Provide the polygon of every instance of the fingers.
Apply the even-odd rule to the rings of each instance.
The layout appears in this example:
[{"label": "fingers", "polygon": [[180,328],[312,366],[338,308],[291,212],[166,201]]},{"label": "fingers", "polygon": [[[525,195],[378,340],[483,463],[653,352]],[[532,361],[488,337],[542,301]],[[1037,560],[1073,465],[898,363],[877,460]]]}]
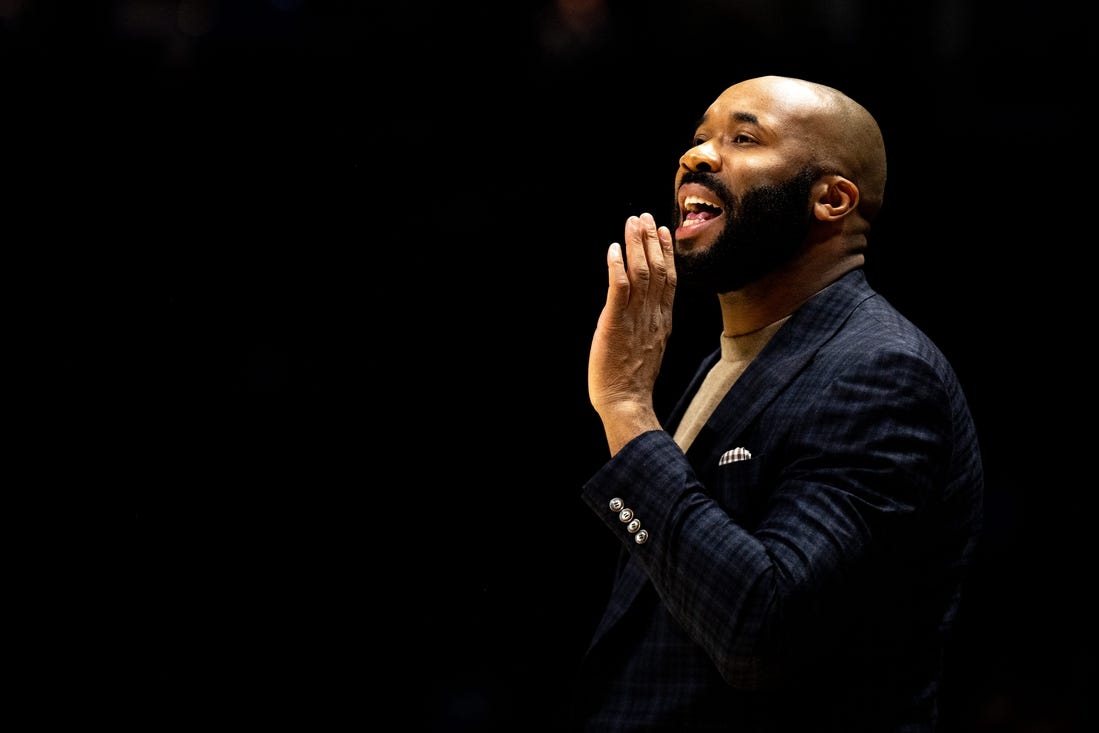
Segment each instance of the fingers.
[{"label": "fingers", "polygon": [[660,240],[657,226],[652,215],[648,213],[642,213],[637,219],[645,249],[646,258],[649,265],[650,277],[650,282],[657,286],[662,287],[667,275],[667,264],[664,259],[664,254]]},{"label": "fingers", "polygon": [[649,213],[628,217],[625,226],[624,246],[616,242],[611,244],[607,251],[608,283],[607,304],[617,313],[629,308],[649,308],[659,313],[661,318],[668,318],[674,299],[676,280],[673,243],[670,229],[665,226],[657,227],[653,216]]},{"label": "fingers", "polygon": [[630,282],[627,274],[621,246],[619,243],[612,243],[608,249],[607,255],[608,277],[608,286],[607,305],[619,311],[627,306],[630,294]]},{"label": "fingers", "polygon": [[661,226],[657,231],[659,239],[663,262],[665,263],[663,298],[662,304],[669,312],[673,305],[677,281],[677,275],[675,267],[674,244],[670,229],[666,226]]},{"label": "fingers", "polygon": [[642,292],[647,286],[650,275],[649,263],[645,240],[645,233],[641,218],[637,216],[630,216],[626,221],[624,239],[626,260],[628,267],[631,283]]},{"label": "fingers", "polygon": [[653,297],[658,303],[670,305],[675,286],[674,252],[670,230],[666,227],[657,227],[653,216],[647,212],[637,216],[628,217],[625,227],[625,258],[633,294],[648,299]]}]

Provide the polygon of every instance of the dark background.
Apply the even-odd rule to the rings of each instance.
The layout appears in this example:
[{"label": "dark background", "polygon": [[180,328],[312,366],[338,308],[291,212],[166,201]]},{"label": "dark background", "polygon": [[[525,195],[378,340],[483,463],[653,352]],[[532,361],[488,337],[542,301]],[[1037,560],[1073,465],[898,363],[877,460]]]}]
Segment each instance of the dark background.
[{"label": "dark background", "polygon": [[[554,731],[573,671],[604,602],[617,546],[577,498],[581,484],[606,459],[605,441],[586,394],[587,347],[605,292],[604,252],[629,215],[646,210],[667,221],[675,167],[701,112],[729,83],[766,72],[801,76],[843,88],[879,117],[890,153],[890,181],[868,268],[872,283],[939,342],[960,373],[981,431],[987,476],[987,527],[948,664],[944,732],[1078,732],[1090,720],[1095,661],[1090,576],[1090,384],[1084,382],[1084,289],[1073,275],[1091,259],[1092,130],[1084,124],[1096,38],[1074,3],[783,1],[436,3],[0,0],[0,53],[8,238],[53,280],[60,326],[41,337],[61,355],[45,364],[67,397],[68,426],[108,508],[109,531],[74,562],[62,678],[83,683],[74,705],[87,719],[146,730],[219,724],[282,725],[312,730],[365,725],[443,731]],[[721,329],[716,303],[682,291],[657,402],[666,410]]]}]

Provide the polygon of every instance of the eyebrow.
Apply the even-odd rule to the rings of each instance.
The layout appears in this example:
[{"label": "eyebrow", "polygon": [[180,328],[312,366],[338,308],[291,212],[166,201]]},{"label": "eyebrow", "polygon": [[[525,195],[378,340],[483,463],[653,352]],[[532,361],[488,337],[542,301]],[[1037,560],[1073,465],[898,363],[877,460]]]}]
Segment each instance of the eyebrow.
[{"label": "eyebrow", "polygon": [[[759,119],[757,115],[749,112],[734,112],[729,116],[735,121],[759,125]],[[696,129],[706,123],[708,116],[704,114],[695,124]]]}]

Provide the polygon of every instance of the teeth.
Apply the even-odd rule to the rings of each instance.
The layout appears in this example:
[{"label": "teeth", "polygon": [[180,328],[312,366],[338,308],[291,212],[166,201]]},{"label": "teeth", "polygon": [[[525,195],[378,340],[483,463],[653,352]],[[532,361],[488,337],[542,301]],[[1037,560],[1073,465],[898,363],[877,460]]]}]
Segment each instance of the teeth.
[{"label": "teeth", "polygon": [[684,207],[689,210],[696,210],[700,207],[705,207],[715,209],[722,209],[719,205],[713,202],[694,195],[688,195],[684,201]]}]

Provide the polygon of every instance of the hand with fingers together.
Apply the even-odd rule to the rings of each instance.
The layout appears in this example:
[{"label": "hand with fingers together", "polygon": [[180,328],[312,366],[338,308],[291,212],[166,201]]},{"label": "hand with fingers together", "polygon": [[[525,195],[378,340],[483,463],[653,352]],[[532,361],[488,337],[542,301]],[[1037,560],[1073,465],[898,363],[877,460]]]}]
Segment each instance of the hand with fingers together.
[{"label": "hand with fingers together", "polygon": [[672,312],[676,283],[676,275],[671,231],[665,226],[657,226],[651,213],[627,218],[624,234],[625,254],[620,243],[613,243],[607,251],[608,291],[606,303],[599,317],[590,352],[588,378],[590,400],[603,422],[612,455],[641,432],[662,429],[653,407],[653,391],[672,326]]}]

